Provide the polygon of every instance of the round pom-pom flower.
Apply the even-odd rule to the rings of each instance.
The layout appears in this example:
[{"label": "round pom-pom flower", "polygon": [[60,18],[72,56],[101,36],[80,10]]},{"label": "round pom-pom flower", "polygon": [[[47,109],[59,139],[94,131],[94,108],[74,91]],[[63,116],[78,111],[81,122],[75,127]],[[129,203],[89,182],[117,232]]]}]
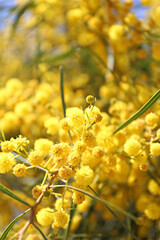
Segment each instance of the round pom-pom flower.
[{"label": "round pom-pom flower", "polygon": [[15,158],[13,154],[11,153],[5,153],[1,152],[0,155],[0,173],[1,173],[3,174],[8,172],[11,171],[16,162],[15,163]]},{"label": "round pom-pom flower", "polygon": [[158,195],[159,194],[160,196],[160,188],[158,184],[152,179],[151,179],[148,184],[148,189],[150,193],[154,195]]},{"label": "round pom-pom flower", "polygon": [[71,167],[67,166],[64,166],[60,168],[59,171],[59,176],[64,179],[69,179],[74,173],[74,172]]},{"label": "round pom-pom flower", "polygon": [[94,148],[93,149],[92,153],[95,158],[102,158],[104,154],[104,149],[100,146],[98,146]]},{"label": "round pom-pom flower", "polygon": [[40,197],[40,196],[44,191],[47,186],[48,185],[39,186],[41,185],[37,185],[33,187],[35,188],[32,189],[32,196],[37,199]]},{"label": "round pom-pom flower", "polygon": [[150,147],[150,150],[151,154],[155,156],[159,156],[160,154],[160,143],[152,143]]},{"label": "round pom-pom flower", "polygon": [[37,212],[39,213],[36,214],[37,222],[42,226],[47,226],[51,224],[53,222],[54,218],[54,213],[53,209],[52,209],[48,207],[46,208],[44,208]]},{"label": "round pom-pom flower", "polygon": [[50,150],[53,145],[53,142],[47,139],[43,138],[40,138],[36,140],[34,144],[34,148],[37,152],[38,151],[42,152],[43,155],[48,155]]},{"label": "round pom-pom flower", "polygon": [[85,199],[85,195],[83,193],[76,191],[74,191],[72,198],[74,203],[77,204],[81,204]]},{"label": "round pom-pom flower", "polygon": [[37,166],[41,164],[43,160],[42,152],[38,151],[34,151],[30,152],[30,153],[28,157],[28,161],[34,166]]},{"label": "round pom-pom flower", "polygon": [[83,111],[80,108],[76,107],[71,107],[73,108],[68,108],[66,113],[67,119],[68,117],[70,121],[69,121],[71,126],[75,127],[79,127],[78,128],[82,125],[85,120],[85,116]]},{"label": "round pom-pom flower", "polygon": [[81,154],[85,151],[87,147],[85,143],[82,141],[76,141],[76,144],[75,142],[74,147],[77,152]]},{"label": "round pom-pom flower", "polygon": [[67,224],[69,219],[69,215],[64,211],[63,210],[61,211],[62,210],[59,211],[54,213],[54,223],[53,224],[57,226],[55,227],[57,227],[60,228],[58,227],[64,228],[66,224]]},{"label": "round pom-pom flower", "polygon": [[63,143],[56,144],[52,146],[50,153],[54,155],[53,156],[56,158],[60,158],[58,157],[64,158],[68,157],[69,154],[71,150],[71,148],[68,143],[67,143],[61,142]]},{"label": "round pom-pom flower", "polygon": [[158,204],[154,203],[150,203],[145,210],[146,211],[144,211],[147,217],[152,220],[156,220],[160,218],[160,206]]},{"label": "round pom-pom flower", "polygon": [[74,151],[70,153],[68,157],[68,161],[70,165],[72,165],[74,168],[76,166],[80,163],[81,159],[81,155],[76,151]]},{"label": "round pom-pom flower", "polygon": [[124,151],[130,156],[137,156],[139,153],[141,149],[141,145],[139,141],[135,139],[128,139],[125,144],[124,147]]},{"label": "round pom-pom flower", "polygon": [[8,153],[8,152],[12,152],[14,150],[15,146],[13,142],[9,141],[3,141],[5,142],[1,142],[1,147],[2,151]]},{"label": "round pom-pom flower", "polygon": [[47,128],[47,133],[53,135],[58,133],[59,129],[59,122],[57,118],[53,117],[52,117],[48,119],[47,119],[44,124],[45,128]]},{"label": "round pom-pom flower", "polygon": [[82,166],[81,168],[76,171],[75,178],[76,181],[79,185],[86,186],[91,184],[93,180],[94,176],[93,170],[88,166]]},{"label": "round pom-pom flower", "polygon": [[95,138],[93,134],[89,131],[85,131],[82,135],[82,139],[84,143],[86,143],[87,146],[92,147],[93,146],[95,142]]},{"label": "round pom-pom flower", "polygon": [[64,131],[68,131],[70,129],[69,120],[68,118],[64,118],[60,120],[60,126]]},{"label": "round pom-pom flower", "polygon": [[26,166],[23,164],[17,164],[13,169],[13,174],[18,177],[23,177],[25,175],[26,171]]},{"label": "round pom-pom flower", "polygon": [[90,104],[91,104],[96,101],[95,100],[95,99],[92,95],[88,95],[86,98],[86,102]]},{"label": "round pom-pom flower", "polygon": [[146,115],[145,120],[148,126],[149,126],[153,128],[155,128],[157,126],[158,120],[158,116],[154,113],[150,113]]}]

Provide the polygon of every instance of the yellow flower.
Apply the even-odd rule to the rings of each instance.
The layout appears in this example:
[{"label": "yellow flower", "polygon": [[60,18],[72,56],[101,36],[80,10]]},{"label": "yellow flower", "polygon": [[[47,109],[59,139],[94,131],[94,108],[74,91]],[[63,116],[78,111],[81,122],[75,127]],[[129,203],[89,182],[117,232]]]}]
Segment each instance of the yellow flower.
[{"label": "yellow flower", "polygon": [[74,172],[71,167],[67,166],[62,166],[59,170],[59,176],[64,179],[69,179],[74,173]]},{"label": "yellow flower", "polygon": [[130,156],[137,156],[139,153],[141,149],[141,145],[139,141],[135,139],[128,139],[125,144],[124,147],[124,151]]},{"label": "yellow flower", "polygon": [[39,151],[34,151],[30,152],[30,154],[28,156],[28,160],[33,166],[37,166],[41,164],[43,161],[43,157],[41,152]]},{"label": "yellow flower", "polygon": [[76,9],[72,9],[67,12],[67,16],[66,16],[69,23],[73,25],[75,24],[75,22],[79,21],[80,19],[81,21],[84,14],[82,10],[83,9],[77,8]]},{"label": "yellow flower", "polygon": [[155,128],[157,126],[158,122],[158,116],[154,113],[150,113],[146,115],[145,120],[148,126],[152,126],[150,127]]},{"label": "yellow flower", "polygon": [[29,140],[25,137],[24,137],[21,135],[19,135],[16,139],[12,138],[9,140],[14,143],[12,144],[14,144],[16,149],[23,150],[24,150],[29,143]]},{"label": "yellow flower", "polygon": [[59,229],[59,227],[64,228],[66,224],[67,224],[69,219],[69,215],[64,211],[63,210],[61,211],[62,210],[59,211],[54,213],[54,225],[56,225]]},{"label": "yellow flower", "polygon": [[160,129],[158,129],[157,132],[157,138],[160,138]]},{"label": "yellow flower", "polygon": [[74,151],[70,153],[68,157],[68,161],[70,165],[74,167],[78,165],[79,164],[81,159],[81,155],[76,151]]},{"label": "yellow flower", "polygon": [[91,104],[95,101],[95,97],[91,96],[93,95],[88,95],[86,98],[86,102],[90,104]]},{"label": "yellow flower", "polygon": [[47,226],[51,224],[53,222],[54,218],[54,210],[48,207],[46,208],[44,208],[37,212],[39,213],[36,214],[37,222],[42,226]]},{"label": "yellow flower", "polygon": [[57,210],[61,210],[62,206],[62,200],[63,202],[63,209],[67,209],[66,210],[70,208],[71,204],[71,202],[67,199],[63,199],[63,201],[61,197],[60,199],[57,199],[55,203],[55,209]]},{"label": "yellow flower", "polygon": [[82,217],[81,215],[74,215],[73,219],[72,220],[71,227],[71,231],[75,231],[78,227],[83,218]]},{"label": "yellow flower", "polygon": [[82,166],[81,168],[76,171],[75,178],[76,182],[80,185],[85,186],[89,185],[93,182],[94,174],[92,169],[88,166]]},{"label": "yellow flower", "polygon": [[146,6],[150,6],[153,2],[153,0],[141,0],[141,4]]},{"label": "yellow flower", "polygon": [[127,23],[129,25],[136,25],[138,22],[138,20],[134,13],[128,13],[125,18],[124,20],[126,24]]},{"label": "yellow flower", "polygon": [[76,190],[73,194],[72,198],[74,203],[79,204],[81,204],[85,199],[85,195],[82,193],[77,191]]},{"label": "yellow flower", "polygon": [[158,195],[159,194],[160,196],[160,188],[158,184],[152,179],[151,179],[148,184],[148,189],[150,193],[154,195]]},{"label": "yellow flower", "polygon": [[20,79],[16,78],[12,78],[8,80],[6,85],[7,91],[9,94],[14,94],[16,91],[24,89],[23,88],[23,83]]},{"label": "yellow flower", "polygon": [[[152,13],[152,17],[156,24],[159,26],[160,18],[160,6],[159,5],[154,8],[153,9]],[[159,54],[160,52],[158,48],[157,47],[158,47],[158,45],[155,50],[158,49],[156,50],[159,52],[157,53],[158,55],[157,54],[158,59],[154,58],[157,60],[159,60],[159,56],[160,58]],[[159,45],[159,43],[157,44]],[[156,51],[155,52],[156,55]]]},{"label": "yellow flower", "polygon": [[160,206],[158,204],[154,203],[150,203],[146,208],[144,212],[149,219],[154,220],[158,220],[160,217]]},{"label": "yellow flower", "polygon": [[33,111],[33,108],[30,102],[28,101],[22,101],[24,102],[17,103],[15,107],[15,112],[18,117],[25,118],[26,116],[27,115]]},{"label": "yellow flower", "polygon": [[18,177],[23,177],[25,175],[26,171],[26,166],[23,164],[17,164],[13,169],[13,174]]},{"label": "yellow flower", "polygon": [[[153,59],[157,60],[158,62],[160,59],[160,42],[153,42],[152,45],[152,55]],[[159,8],[159,16],[160,16],[160,6]],[[159,18],[158,16],[159,20],[160,20],[160,17]]]},{"label": "yellow flower", "polygon": [[63,130],[68,131],[70,129],[69,120],[68,118],[63,118],[65,119],[61,119],[60,124],[60,126]]},{"label": "yellow flower", "polygon": [[92,150],[88,148],[82,155],[81,160],[82,165],[86,165],[93,169],[95,169],[100,163],[100,158],[97,158],[93,156],[92,151]]},{"label": "yellow flower", "polygon": [[51,148],[53,144],[53,142],[47,139],[43,138],[41,138],[37,139],[34,143],[34,148],[37,152],[38,151],[42,152],[43,155],[48,155]]},{"label": "yellow flower", "polygon": [[160,143],[151,143],[150,150],[151,154],[155,156],[159,156],[160,154]]},{"label": "yellow flower", "polygon": [[59,121],[56,117],[52,117],[48,119],[47,119],[44,124],[45,128],[47,128],[47,133],[53,135],[58,133],[59,129]]},{"label": "yellow flower", "polygon": [[144,211],[148,205],[149,203],[149,199],[150,201],[149,195],[142,193],[144,194],[142,194],[137,198],[136,203],[136,209],[140,212],[144,212]]},{"label": "yellow flower", "polygon": [[102,120],[102,116],[100,112],[100,109],[97,107],[96,106],[92,107],[89,106],[89,107],[85,109],[85,112],[90,119],[90,120],[94,122],[95,121],[96,122],[100,122]]},{"label": "yellow flower", "polygon": [[87,147],[85,143],[82,141],[76,141],[75,145],[74,143],[74,148],[77,152],[81,154],[85,151]]},{"label": "yellow flower", "polygon": [[15,158],[13,154],[11,153],[2,153],[1,151],[0,156],[0,173],[1,173],[3,174],[8,172],[11,171],[16,162],[15,163]]},{"label": "yellow flower", "polygon": [[32,194],[34,198],[38,199],[41,194],[43,193],[47,185],[39,186],[41,185],[36,185],[32,190]]},{"label": "yellow flower", "polygon": [[85,120],[85,116],[83,111],[80,108],[76,107],[71,107],[73,108],[68,108],[66,112],[66,115],[68,119],[69,117],[69,122],[72,127],[78,127],[78,128],[83,124]]},{"label": "yellow flower", "polygon": [[95,138],[93,134],[89,131],[85,131],[82,135],[82,140],[86,145],[90,147],[94,146],[95,142]]},{"label": "yellow flower", "polygon": [[98,147],[93,148],[92,153],[95,158],[102,158],[104,154],[104,149],[100,146],[96,146]]},{"label": "yellow flower", "polygon": [[121,39],[123,37],[125,30],[124,26],[116,24],[117,25],[112,25],[109,29],[109,36],[111,41],[117,41]]},{"label": "yellow flower", "polygon": [[56,158],[57,156],[57,158],[61,157],[64,158],[68,157],[69,153],[70,155],[71,148],[68,143],[65,143],[64,142],[57,144],[53,145],[50,151],[50,153]]},{"label": "yellow flower", "polygon": [[1,142],[1,147],[2,151],[8,153],[8,152],[12,152],[14,150],[15,146],[13,142],[9,141],[3,141],[5,142]]}]

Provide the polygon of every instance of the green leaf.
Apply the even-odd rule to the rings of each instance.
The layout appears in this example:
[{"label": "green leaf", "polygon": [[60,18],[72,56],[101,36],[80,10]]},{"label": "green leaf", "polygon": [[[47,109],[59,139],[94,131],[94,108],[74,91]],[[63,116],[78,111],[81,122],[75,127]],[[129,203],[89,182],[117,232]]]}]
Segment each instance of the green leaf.
[{"label": "green leaf", "polygon": [[65,118],[66,116],[66,108],[64,96],[64,89],[63,84],[64,86],[63,81],[63,66],[60,66],[59,71],[60,69],[60,86],[61,98],[62,104],[63,114]]},{"label": "green leaf", "polygon": [[146,104],[142,106],[142,109],[141,107],[139,111],[138,111],[126,121],[116,129],[113,132],[113,134],[117,133],[119,131],[129,125],[130,123],[138,118],[146,112],[160,97],[160,90],[158,90],[149,100]]},{"label": "green leaf", "polygon": [[93,195],[88,192],[81,189],[79,189],[75,187],[68,185],[51,185],[52,188],[61,188],[63,187],[72,189],[82,193],[100,202],[106,206],[113,209],[118,212],[128,217],[136,222],[141,223],[139,224],[143,224],[142,222],[138,220],[135,216],[130,213],[127,212],[119,207],[114,205],[115,204],[109,203],[109,202],[102,199],[97,196]]},{"label": "green leaf", "polygon": [[[106,205],[105,207],[109,210],[107,211],[111,211],[109,212],[116,218],[114,219],[118,219],[117,220],[128,232],[133,238],[134,236],[134,239],[138,240],[138,239],[128,226],[125,225],[125,224],[118,216],[111,208]],[[88,186],[95,195],[98,196],[98,195],[88,184]],[[128,221],[131,219],[127,217],[127,224],[128,222]]]},{"label": "green leaf", "polygon": [[30,205],[25,201],[16,195],[10,190],[1,184],[0,185],[0,191],[4,193],[14,199],[24,204],[25,205],[29,206],[30,208]]},{"label": "green leaf", "polygon": [[[24,163],[30,166],[31,166],[30,162],[26,159],[21,156],[20,156],[15,152],[14,151],[12,152],[15,156],[15,159],[19,160],[19,161]],[[45,172],[47,172],[47,170],[45,168],[37,166],[34,167],[38,169],[39,169]]]},{"label": "green leaf", "polygon": [[20,19],[25,12],[29,9],[34,7],[35,6],[35,2],[34,4],[33,0],[30,0],[26,2],[22,5],[18,6],[19,7],[14,8],[12,12],[15,13],[16,13],[15,19],[12,26],[14,32],[15,30],[16,29]]},{"label": "green leaf", "polygon": [[33,225],[40,233],[45,240],[47,240],[46,236],[44,234],[38,226],[34,223],[33,224]]},{"label": "green leaf", "polygon": [[[63,77],[63,66],[61,65],[59,69],[60,71],[60,88],[61,98],[62,104],[63,114],[65,118],[66,116],[66,107],[64,95],[64,86],[63,82],[64,84]],[[73,146],[73,144],[71,134],[69,129],[68,132],[68,133],[70,141],[71,146]]]},{"label": "green leaf", "polygon": [[1,128],[1,133],[3,141],[6,141],[5,135],[2,129]]},{"label": "green leaf", "polygon": [[31,210],[29,209],[27,210],[23,213],[16,217],[7,227],[2,234],[0,238],[0,240],[5,240],[9,232],[21,217],[22,217]]},{"label": "green leaf", "polygon": [[66,230],[64,240],[67,240],[68,238],[68,236],[69,234],[72,221],[74,215],[77,207],[77,204],[72,203],[72,207],[71,208],[73,209],[71,209],[69,222]]},{"label": "green leaf", "polygon": [[76,49],[77,48],[73,48],[68,51],[63,53],[62,53],[58,55],[56,55],[45,57],[38,62],[42,63],[53,63],[57,61],[61,61],[71,56],[75,53]]}]

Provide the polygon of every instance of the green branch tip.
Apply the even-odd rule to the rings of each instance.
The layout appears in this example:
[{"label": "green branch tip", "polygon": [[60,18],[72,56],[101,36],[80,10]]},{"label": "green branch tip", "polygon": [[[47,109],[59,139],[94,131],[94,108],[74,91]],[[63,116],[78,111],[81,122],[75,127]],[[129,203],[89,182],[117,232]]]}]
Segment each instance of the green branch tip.
[{"label": "green branch tip", "polygon": [[66,116],[66,106],[64,97],[64,93],[63,80],[63,68],[62,64],[59,68],[60,74],[60,88],[61,98],[62,104],[63,114],[65,118]]},{"label": "green branch tip", "polygon": [[51,185],[52,188],[60,188],[64,187],[65,189],[65,187],[75,190],[84,194],[87,196],[91,197],[91,198],[96,200],[100,202],[106,206],[111,208],[120,213],[128,217],[138,223],[143,224],[143,222],[139,221],[135,216],[127,212],[119,207],[114,205],[115,204],[110,203],[107,201],[102,199],[95,195],[93,195],[88,192],[81,189],[79,189],[75,187],[68,185]]},{"label": "green branch tip", "polygon": [[0,238],[0,240],[5,240],[9,232],[18,221],[18,220],[24,216],[24,215],[30,211],[30,209],[27,210],[23,213],[16,217],[6,228],[2,234]]},{"label": "green branch tip", "polygon": [[158,90],[145,104],[141,107],[139,111],[138,111],[126,121],[122,124],[116,129],[113,131],[113,135],[114,134],[121,130],[130,124],[130,123],[138,118],[146,112],[160,97],[160,90]]},{"label": "green branch tip", "polygon": [[30,204],[29,204],[25,201],[15,194],[10,190],[1,184],[0,185],[0,191],[14,199],[20,202],[25,205],[29,206],[30,208]]}]

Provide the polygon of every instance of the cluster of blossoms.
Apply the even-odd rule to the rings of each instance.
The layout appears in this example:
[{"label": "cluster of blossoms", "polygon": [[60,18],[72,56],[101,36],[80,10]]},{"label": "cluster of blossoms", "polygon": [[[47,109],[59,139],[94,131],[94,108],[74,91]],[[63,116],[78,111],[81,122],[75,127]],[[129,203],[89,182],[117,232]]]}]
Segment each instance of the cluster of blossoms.
[{"label": "cluster of blossoms", "polygon": [[[12,170],[14,175],[18,177],[27,176],[27,172],[32,168],[40,167],[47,172],[41,185],[35,185],[32,189],[32,194],[33,198],[38,199],[45,190],[47,178],[50,179],[55,172],[54,185],[60,181],[68,184],[83,191],[67,189],[59,192],[54,192],[51,186],[44,195],[45,199],[48,198],[48,206],[46,206],[46,199],[42,203],[41,208],[36,215],[37,222],[42,226],[51,226],[56,231],[60,228],[66,228],[69,220],[69,214],[72,202],[78,205],[77,212],[73,219],[71,229],[75,230],[79,225],[82,220],[82,213],[90,208],[91,200],[82,192],[93,189],[99,192],[99,195],[108,201],[126,210],[128,209],[128,203],[134,200],[134,207],[138,214],[139,218],[148,223],[147,227],[141,226],[138,228],[139,236],[145,235],[151,226],[153,221],[160,221],[160,204],[158,196],[160,195],[160,187],[158,183],[158,179],[148,176],[148,170],[154,173],[158,168],[160,152],[160,134],[159,121],[160,115],[158,115],[160,109],[155,105],[157,113],[150,112],[143,118],[136,120],[123,130],[113,135],[114,124],[111,124],[112,119],[106,112],[101,112],[99,108],[95,106],[95,98],[90,95],[85,99],[89,105],[84,111],[80,108],[76,107],[67,108],[66,117],[60,120],[59,135],[60,142],[54,144],[51,140],[44,138],[40,138],[35,141],[33,150],[29,150],[29,142],[26,138],[21,136],[5,141],[1,141],[0,166],[0,173],[4,174]],[[108,220],[115,217],[98,204],[95,204],[95,209],[101,213],[104,219]],[[19,159],[14,153],[25,156],[27,160],[27,165],[24,163],[17,163],[15,158]],[[54,196],[58,197],[53,204],[51,200]],[[129,189],[126,193],[126,187]],[[68,130],[71,137],[69,138]]]},{"label": "cluster of blossoms", "polygon": [[[140,239],[145,239],[148,235],[152,239],[156,238],[152,233],[160,230],[160,172],[159,168],[160,154],[160,106],[157,102],[149,111],[120,131],[113,135],[113,131],[139,109],[160,87],[160,35],[159,31],[160,23],[160,0],[141,0],[142,5],[150,7],[146,21],[141,20],[131,11],[134,4],[132,0],[121,1],[117,0],[70,0],[66,1],[52,0],[17,0],[17,12],[22,9],[28,13],[29,18],[22,15],[11,44],[7,28],[0,36],[0,47],[1,51],[0,60],[0,90],[0,127],[6,138],[2,134],[1,138],[0,167],[0,180],[4,185],[8,186],[20,197],[28,202],[33,207],[36,201],[38,206],[35,213],[35,220],[44,231],[51,239],[67,228],[73,206],[77,205],[71,224],[71,231],[75,233],[85,229],[87,224],[84,220],[87,215],[89,224],[88,233],[107,232],[109,238],[116,237],[120,238],[124,236],[113,215],[102,205],[91,200],[84,192],[97,193],[99,197],[137,216],[145,225],[133,224],[133,228]],[[25,210],[21,205],[2,194],[0,201],[0,226],[4,227],[16,215],[13,206],[19,211]],[[59,72],[58,65],[63,63],[65,71],[65,91],[66,115],[63,119],[59,85]],[[31,225],[24,234],[24,240],[42,240],[41,236]],[[14,226],[7,239],[10,240],[26,223],[27,216]],[[124,221],[124,215],[118,213],[118,217]],[[54,186],[65,184],[63,188],[54,188]],[[87,94],[92,94],[96,96],[97,100],[92,96]]]}]

